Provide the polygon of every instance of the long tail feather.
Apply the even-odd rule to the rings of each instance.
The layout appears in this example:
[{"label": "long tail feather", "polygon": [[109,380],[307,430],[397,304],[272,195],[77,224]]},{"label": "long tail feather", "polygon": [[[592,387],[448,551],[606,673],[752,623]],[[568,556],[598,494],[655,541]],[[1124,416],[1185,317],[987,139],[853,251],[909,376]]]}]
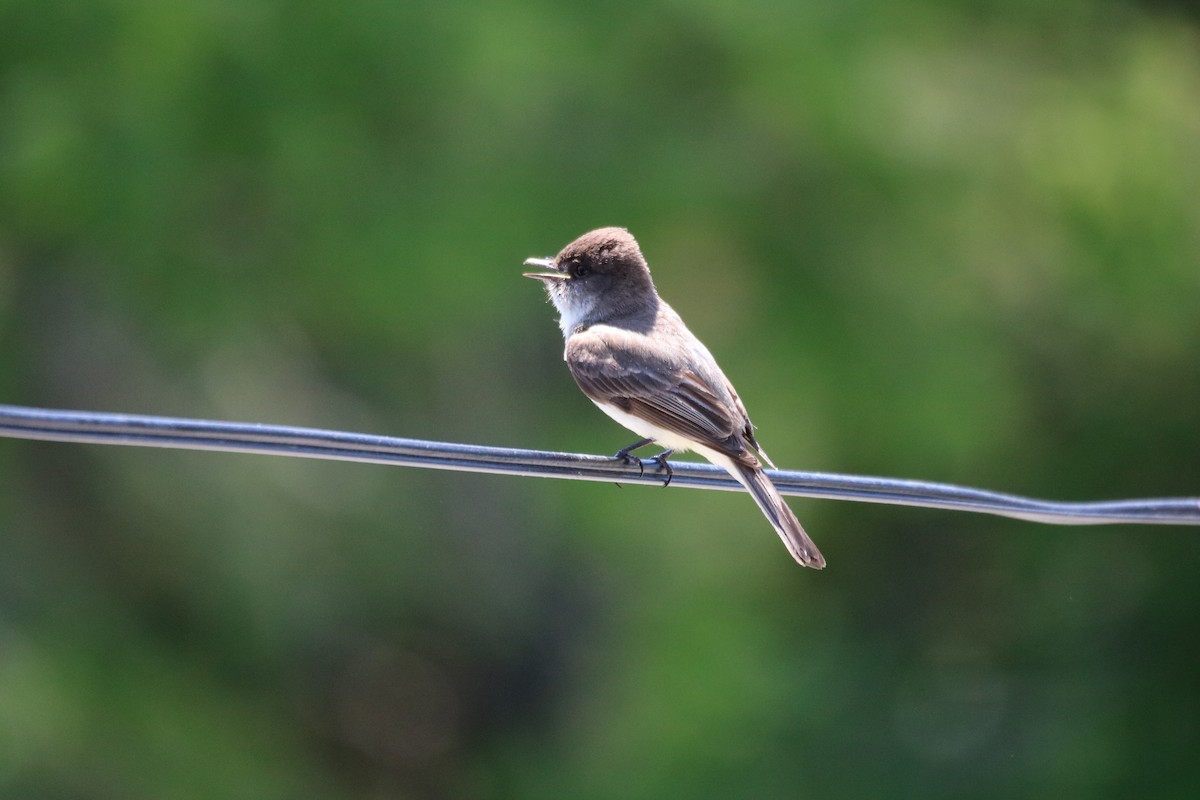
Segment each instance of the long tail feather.
[{"label": "long tail feather", "polygon": [[798,520],[761,467],[750,467],[730,460],[728,464],[723,464],[748,490],[789,550],[796,561],[804,566],[821,570],[827,563]]}]

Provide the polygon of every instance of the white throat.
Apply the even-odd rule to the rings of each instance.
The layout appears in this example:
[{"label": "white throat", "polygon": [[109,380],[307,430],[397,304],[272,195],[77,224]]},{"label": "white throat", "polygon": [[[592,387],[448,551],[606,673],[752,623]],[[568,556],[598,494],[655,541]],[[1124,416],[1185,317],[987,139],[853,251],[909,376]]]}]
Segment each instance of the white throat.
[{"label": "white throat", "polygon": [[564,291],[551,294],[552,302],[560,314],[559,325],[566,339],[575,328],[594,308],[596,301],[594,296],[581,297],[579,292]]}]

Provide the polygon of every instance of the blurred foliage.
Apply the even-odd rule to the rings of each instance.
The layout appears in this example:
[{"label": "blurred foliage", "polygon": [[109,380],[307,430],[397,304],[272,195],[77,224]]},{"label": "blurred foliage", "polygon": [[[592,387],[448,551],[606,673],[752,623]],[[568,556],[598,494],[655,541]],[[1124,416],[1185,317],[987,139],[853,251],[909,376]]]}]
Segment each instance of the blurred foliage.
[{"label": "blurred foliage", "polygon": [[[480,443],[611,453],[630,439],[579,395],[562,364],[553,315],[519,265],[598,225],[626,225],[640,238],[662,291],[724,363],[781,466],[945,480],[1049,497],[1077,499],[1200,494],[1200,16],[1188,2],[766,2],[350,4],[8,0],[0,9],[0,398],[20,404],[288,423]],[[3,441],[0,460],[0,796],[15,798],[988,797],[1193,797],[1200,793],[1197,532],[1184,528],[1061,528],[910,509],[801,501],[793,504],[831,563],[823,574],[797,569],[747,498],[722,493],[659,491],[225,455]]]}]

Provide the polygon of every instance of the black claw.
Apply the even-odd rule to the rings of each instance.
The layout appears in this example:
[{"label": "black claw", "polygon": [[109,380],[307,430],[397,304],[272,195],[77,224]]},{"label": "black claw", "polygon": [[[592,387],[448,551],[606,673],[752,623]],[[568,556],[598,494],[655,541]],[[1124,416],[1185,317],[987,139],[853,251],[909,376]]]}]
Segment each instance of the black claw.
[{"label": "black claw", "polygon": [[612,458],[620,460],[630,465],[635,464],[639,467],[639,478],[644,475],[644,464],[643,459],[632,455],[632,451],[640,448],[652,443],[653,439],[646,438],[638,441],[616,452]]},{"label": "black claw", "polygon": [[669,486],[673,477],[673,470],[667,460],[669,456],[675,453],[674,449],[667,449],[650,459],[643,459],[632,455],[632,451],[653,443],[653,439],[647,438],[638,441],[616,452],[613,458],[631,465],[636,463],[639,468],[639,478],[644,476],[646,460],[654,463],[658,469],[667,472],[664,487]]},{"label": "black claw", "polygon": [[668,457],[674,453],[674,449],[667,449],[660,453],[656,456],[649,460],[657,464],[660,469],[665,470],[667,478],[664,484],[664,488],[670,485],[673,475],[673,470],[668,461]]}]

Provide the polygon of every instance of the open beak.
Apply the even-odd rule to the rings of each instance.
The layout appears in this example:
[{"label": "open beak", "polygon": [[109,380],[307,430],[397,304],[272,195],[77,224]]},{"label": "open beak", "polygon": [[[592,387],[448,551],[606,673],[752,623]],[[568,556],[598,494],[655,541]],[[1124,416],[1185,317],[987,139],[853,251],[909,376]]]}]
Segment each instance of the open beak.
[{"label": "open beak", "polygon": [[559,270],[552,258],[529,258],[523,262],[525,266],[539,267],[551,271],[547,272],[529,272],[523,273],[523,276],[542,280],[547,282],[560,281],[565,280],[568,276]]}]

